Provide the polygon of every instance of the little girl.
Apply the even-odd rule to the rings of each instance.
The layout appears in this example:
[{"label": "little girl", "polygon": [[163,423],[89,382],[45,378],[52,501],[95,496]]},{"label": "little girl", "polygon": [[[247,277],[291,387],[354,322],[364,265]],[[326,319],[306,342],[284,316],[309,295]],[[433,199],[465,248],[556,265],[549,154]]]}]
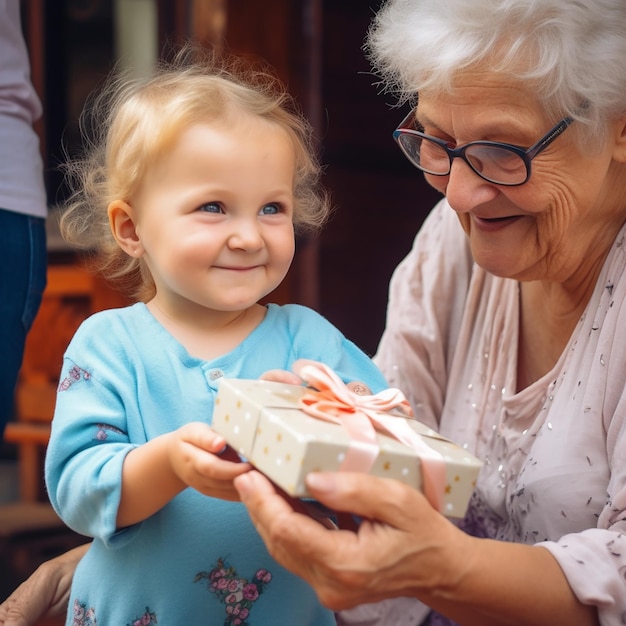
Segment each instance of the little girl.
[{"label": "little girl", "polygon": [[270,369],[289,370],[296,359],[309,358],[329,364],[345,381],[360,380],[377,393],[387,385],[367,356],[320,315],[299,305],[258,304],[283,281],[294,255],[294,229],[318,228],[328,212],[327,200],[318,187],[320,168],[312,152],[309,125],[291,110],[287,95],[270,77],[183,58],[143,81],[111,80],[94,106],[101,115],[91,126],[99,135],[84,158],[68,166],[77,183],[60,228],[69,242],[97,253],[99,268],[109,278],[126,280],[139,301],[130,307],[96,313],[82,324],[65,353],[46,465],[46,481],[53,507],[72,529],[95,540],[75,572],[66,624],[112,626],[160,624],[181,625],[322,626],[335,623],[333,613],[321,606],[312,588],[272,560],[237,497],[232,480],[251,467],[220,456],[226,442],[210,428],[216,388],[221,377],[256,378]]}]

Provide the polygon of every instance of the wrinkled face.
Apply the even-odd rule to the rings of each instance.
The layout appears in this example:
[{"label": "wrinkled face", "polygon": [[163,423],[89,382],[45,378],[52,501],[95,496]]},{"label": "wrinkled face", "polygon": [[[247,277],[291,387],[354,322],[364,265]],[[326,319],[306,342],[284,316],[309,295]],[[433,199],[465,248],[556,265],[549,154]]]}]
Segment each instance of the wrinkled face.
[{"label": "wrinkled face", "polygon": [[157,291],[155,299],[161,309],[175,314],[197,310],[225,312],[243,311],[278,286],[286,275],[294,254],[293,207],[294,147],[286,131],[259,118],[244,116],[234,122],[198,123],[186,129],[168,152],[149,170],[138,192],[131,202],[139,252],[151,272]]},{"label": "wrinkled face", "polygon": [[[574,134],[575,123],[532,161],[530,181],[518,187],[499,186],[482,180],[460,158],[454,159],[449,176],[424,175],[431,185],[445,194],[469,237],[473,257],[479,265],[495,275],[525,280],[546,280],[564,282],[588,263],[590,251],[607,251],[624,219],[623,183],[615,184],[624,177],[621,164],[614,163],[612,156],[614,144],[610,139],[600,152],[585,154],[576,146]],[[457,78],[452,94],[420,93],[417,118],[425,132],[457,146],[476,140],[500,141],[528,148],[541,138],[559,119],[548,119],[528,87],[488,73],[470,71]]]}]

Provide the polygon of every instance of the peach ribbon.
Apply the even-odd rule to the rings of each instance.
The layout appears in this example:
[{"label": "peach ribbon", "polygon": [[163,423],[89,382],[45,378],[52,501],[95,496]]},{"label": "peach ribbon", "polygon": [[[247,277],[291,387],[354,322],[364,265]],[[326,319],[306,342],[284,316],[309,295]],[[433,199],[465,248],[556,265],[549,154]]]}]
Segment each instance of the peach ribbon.
[{"label": "peach ribbon", "polygon": [[349,434],[351,441],[340,467],[340,471],[359,472],[369,472],[379,453],[376,431],[383,432],[417,452],[421,461],[424,494],[433,507],[441,512],[445,481],[445,464],[441,455],[425,443],[420,435],[413,430],[402,416],[386,413],[398,407],[408,417],[413,416],[410,405],[401,391],[394,388],[388,388],[374,395],[358,395],[350,390],[331,368],[315,361],[300,359],[294,363],[293,371],[311,387],[300,400],[302,410],[313,417],[343,426]]}]

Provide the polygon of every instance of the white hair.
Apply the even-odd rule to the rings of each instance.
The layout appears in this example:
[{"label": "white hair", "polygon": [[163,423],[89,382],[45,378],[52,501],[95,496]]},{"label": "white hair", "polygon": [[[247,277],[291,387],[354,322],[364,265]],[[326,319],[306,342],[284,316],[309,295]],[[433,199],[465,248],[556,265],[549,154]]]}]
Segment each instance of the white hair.
[{"label": "white hair", "polygon": [[456,72],[487,63],[491,71],[527,82],[549,115],[556,117],[570,116],[584,123],[586,128],[581,138],[604,136],[606,121],[626,113],[626,0],[387,0],[374,18],[366,40],[365,50],[387,90],[396,93],[401,102],[414,99],[419,92],[450,89]]}]

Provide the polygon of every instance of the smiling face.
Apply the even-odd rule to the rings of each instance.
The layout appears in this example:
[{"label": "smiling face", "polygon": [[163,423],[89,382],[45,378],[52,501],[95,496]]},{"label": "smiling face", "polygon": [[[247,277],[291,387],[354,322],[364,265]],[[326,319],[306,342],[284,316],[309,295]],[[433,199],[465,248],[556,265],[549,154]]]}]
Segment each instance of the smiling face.
[{"label": "smiling face", "polygon": [[[604,257],[626,216],[624,204],[624,165],[613,160],[616,143],[610,132],[604,149],[588,154],[582,153],[575,140],[573,125],[532,161],[531,176],[528,182],[518,187],[499,186],[482,180],[460,158],[454,159],[450,175],[443,177],[424,175],[431,185],[445,194],[469,238],[473,257],[479,265],[495,275],[525,280],[543,280],[565,282],[585,269],[586,264],[596,264]],[[547,117],[527,86],[505,80],[502,76],[469,70],[458,78],[451,94],[420,93],[417,118],[425,132],[457,146],[476,140],[501,141],[526,148],[532,145],[558,121]]]},{"label": "smiling face", "polygon": [[187,320],[196,315],[232,315],[249,308],[279,285],[287,273],[294,254],[293,205],[294,145],[282,128],[258,118],[246,115],[234,116],[216,122],[195,124],[183,131],[175,143],[147,172],[138,191],[129,203],[115,203],[108,209],[113,227],[118,234],[118,242],[131,255],[143,259],[156,284],[156,295],[151,303],[171,319]]}]

